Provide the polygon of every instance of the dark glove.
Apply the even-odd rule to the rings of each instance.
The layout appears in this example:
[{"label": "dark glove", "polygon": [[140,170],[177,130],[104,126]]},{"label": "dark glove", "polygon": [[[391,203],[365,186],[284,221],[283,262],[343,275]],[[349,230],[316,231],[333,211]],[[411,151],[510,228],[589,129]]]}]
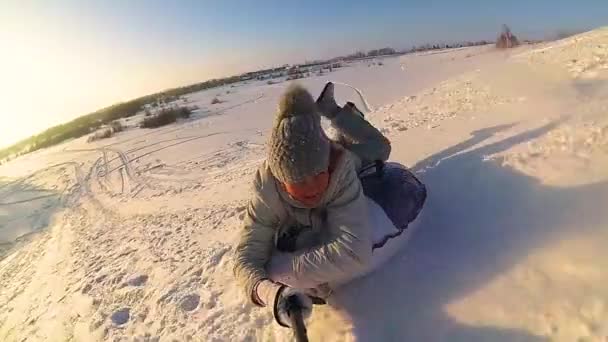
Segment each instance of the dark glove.
[{"label": "dark glove", "polygon": [[275,283],[269,280],[262,280],[256,287],[257,297],[266,305],[272,307],[274,318],[280,326],[290,327],[289,310],[289,301],[295,297],[295,299],[298,303],[302,313],[302,318],[307,319],[312,313],[313,301],[308,295],[298,290],[281,284]]},{"label": "dark glove", "polygon": [[321,114],[329,119],[331,119],[336,116],[341,109],[341,107],[337,105],[334,95],[334,85],[332,82],[328,82],[325,86],[323,90],[316,101],[317,106]]},{"label": "dark glove", "polygon": [[359,116],[364,119],[365,117],[363,113],[357,108],[355,104],[351,102],[347,102],[343,108],[339,112],[343,111],[351,114]]},{"label": "dark glove", "polygon": [[289,309],[294,301],[299,308],[302,314],[302,318],[305,320],[309,318],[312,314],[313,302],[309,296],[295,289],[287,287],[283,287],[283,290],[279,292],[275,300],[274,316],[278,324],[289,328],[291,324],[290,315],[291,313]]},{"label": "dark glove", "polygon": [[343,112],[360,116],[362,118],[364,118],[364,114],[351,102],[347,102],[345,106],[341,107],[336,103],[334,95],[334,85],[332,82],[328,82],[325,86],[323,90],[316,101],[317,106],[321,114],[330,120],[340,113]]}]

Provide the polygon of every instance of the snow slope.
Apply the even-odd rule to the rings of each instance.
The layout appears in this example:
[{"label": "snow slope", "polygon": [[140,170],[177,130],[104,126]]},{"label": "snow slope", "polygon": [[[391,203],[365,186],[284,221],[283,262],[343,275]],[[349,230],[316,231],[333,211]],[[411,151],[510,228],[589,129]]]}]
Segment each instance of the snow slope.
[{"label": "snow slope", "polygon": [[[428,186],[429,196],[418,230],[406,248],[380,270],[337,291],[329,306],[316,308],[308,327],[312,341],[545,341],[605,341],[608,337],[608,250],[608,107],[608,29],[600,29],[564,40],[505,52],[483,47],[388,59],[380,66],[360,63],[324,76],[299,81],[316,94],[328,79],[351,84],[362,90],[375,110],[366,116],[392,140],[392,159],[410,165]],[[0,265],[0,341],[24,340],[251,341],[291,340],[290,332],[274,324],[270,311],[249,305],[232,279],[232,252],[248,196],[249,180],[262,159],[276,101],[287,82],[270,85],[256,82],[191,94],[187,101],[202,108],[193,119],[154,130],[130,129],[108,139],[89,144],[82,138],[0,165],[0,237],[7,251]],[[355,96],[346,87],[337,93],[342,102]],[[216,95],[227,102],[209,105]]]}]

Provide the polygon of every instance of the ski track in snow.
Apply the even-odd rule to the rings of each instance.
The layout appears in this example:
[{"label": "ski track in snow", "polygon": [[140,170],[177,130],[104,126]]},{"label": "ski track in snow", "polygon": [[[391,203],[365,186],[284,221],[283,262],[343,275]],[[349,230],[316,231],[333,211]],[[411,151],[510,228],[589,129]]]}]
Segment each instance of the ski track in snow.
[{"label": "ski track in snow", "polygon": [[[329,78],[357,86],[379,107],[365,116],[392,140],[392,159],[410,165],[428,186],[429,198],[421,218],[421,227],[404,250],[377,272],[337,290],[328,306],[316,307],[308,328],[312,341],[546,341],[605,341],[608,337],[608,257],[605,247],[608,237],[608,116],[608,29],[600,29],[560,41],[502,52],[483,47],[387,59],[382,67],[360,63],[325,76],[299,80],[316,93]],[[83,138],[18,158],[0,167],[0,201],[0,250],[0,340],[147,341],[248,341],[291,340],[291,333],[275,324],[270,311],[249,305],[233,279],[231,255],[247,205],[251,177],[264,158],[264,146],[278,97],[287,82],[270,85],[260,82],[190,94],[187,101],[207,110],[199,117],[145,133],[132,127],[107,140],[87,144]],[[210,99],[219,95],[228,102],[209,108]],[[337,89],[339,100],[355,96],[346,89]]]}]

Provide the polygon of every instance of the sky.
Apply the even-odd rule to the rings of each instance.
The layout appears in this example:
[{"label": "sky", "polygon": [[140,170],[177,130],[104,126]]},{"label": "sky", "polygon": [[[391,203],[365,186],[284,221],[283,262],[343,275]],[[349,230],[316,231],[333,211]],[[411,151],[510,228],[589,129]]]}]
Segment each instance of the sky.
[{"label": "sky", "polygon": [[296,63],[388,46],[400,49],[416,44],[465,40],[494,39],[503,23],[509,24],[515,34],[522,38],[544,38],[560,30],[582,30],[608,25],[608,0],[513,0],[507,1],[475,0],[416,0],[284,1],[223,0],[218,1],[68,0],[0,0],[0,148],[52,126],[112,104],[169,88],[287,63]]}]

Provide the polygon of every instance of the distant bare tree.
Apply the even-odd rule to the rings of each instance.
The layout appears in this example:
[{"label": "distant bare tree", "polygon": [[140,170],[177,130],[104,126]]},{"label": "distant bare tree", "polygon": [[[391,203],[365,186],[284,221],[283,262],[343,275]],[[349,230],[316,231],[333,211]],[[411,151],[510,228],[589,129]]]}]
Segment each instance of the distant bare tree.
[{"label": "distant bare tree", "polygon": [[505,49],[506,48],[512,48],[517,46],[520,45],[519,41],[515,35],[513,35],[509,27],[505,24],[504,26],[503,24],[502,30],[496,42],[496,47],[499,48]]}]

